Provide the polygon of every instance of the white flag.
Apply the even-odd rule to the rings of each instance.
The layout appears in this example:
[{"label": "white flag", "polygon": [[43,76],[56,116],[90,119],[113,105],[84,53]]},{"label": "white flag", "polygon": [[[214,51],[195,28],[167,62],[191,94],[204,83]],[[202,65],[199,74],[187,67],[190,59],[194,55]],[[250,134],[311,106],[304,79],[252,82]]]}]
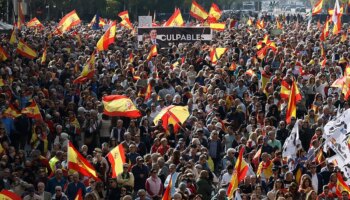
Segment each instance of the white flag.
[{"label": "white flag", "polygon": [[296,154],[298,150],[302,148],[300,139],[299,138],[299,124],[300,120],[298,120],[295,124],[292,130],[290,135],[286,140],[283,146],[283,149],[282,156],[285,157],[293,159],[297,157]]}]

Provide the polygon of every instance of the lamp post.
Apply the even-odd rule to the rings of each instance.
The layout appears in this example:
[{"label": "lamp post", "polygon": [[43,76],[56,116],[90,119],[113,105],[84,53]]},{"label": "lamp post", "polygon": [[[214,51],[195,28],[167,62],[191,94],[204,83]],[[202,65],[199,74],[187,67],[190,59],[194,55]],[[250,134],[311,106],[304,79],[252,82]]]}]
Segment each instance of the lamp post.
[{"label": "lamp post", "polygon": [[51,5],[48,3],[48,5],[46,5],[47,10],[48,8],[47,15],[47,19],[49,22],[50,18],[50,8],[53,7],[51,8],[56,8],[56,5],[55,4]]}]

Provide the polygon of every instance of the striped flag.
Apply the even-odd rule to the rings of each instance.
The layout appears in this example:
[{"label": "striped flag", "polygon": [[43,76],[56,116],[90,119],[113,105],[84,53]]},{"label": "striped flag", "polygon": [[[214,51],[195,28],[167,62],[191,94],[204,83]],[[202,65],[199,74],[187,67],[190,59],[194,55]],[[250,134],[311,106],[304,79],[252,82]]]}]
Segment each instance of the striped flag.
[{"label": "striped flag", "polygon": [[190,11],[190,15],[200,21],[203,22],[208,18],[208,14],[203,7],[202,7],[194,0],[192,2],[192,3]]},{"label": "striped flag", "polygon": [[28,106],[22,109],[21,113],[27,115],[27,117],[32,118],[38,120],[42,120],[42,116],[40,110],[38,106],[34,100],[31,100],[31,104]]},{"label": "striped flag", "polygon": [[227,50],[227,48],[213,48],[210,53],[210,57],[212,64],[216,64],[217,62]]},{"label": "striped flag", "polygon": [[312,16],[316,15],[321,13],[322,11],[323,0],[319,0],[314,6],[312,9]]},{"label": "striped flag", "polygon": [[217,31],[224,31],[226,27],[226,23],[224,22],[222,23],[210,23],[210,29]]},{"label": "striped flag", "polygon": [[132,118],[137,118],[141,116],[141,114],[134,104],[131,99],[125,96],[121,95],[111,95],[109,96],[104,96],[102,99],[104,107],[104,114],[110,116],[122,116]]},{"label": "striped flag", "polygon": [[158,45],[153,45],[150,50],[149,55],[147,57],[147,61],[150,61],[152,58],[153,57],[158,55],[157,46]]},{"label": "striped flag", "polygon": [[126,19],[130,19],[129,16],[129,15],[128,11],[123,11],[118,14],[118,15],[122,20],[122,21]]},{"label": "striped flag", "polygon": [[243,180],[246,175],[248,171],[248,166],[246,162],[244,161],[243,157],[244,149],[245,151],[244,147],[242,147],[239,152],[239,155],[236,162],[234,170],[232,176],[231,180],[227,189],[227,195],[230,200],[231,198],[232,200],[234,191],[238,188],[239,183]]},{"label": "striped flag", "polygon": [[21,197],[19,196],[15,193],[8,190],[3,189],[2,191],[1,189],[0,195],[0,199],[5,200],[21,200]]},{"label": "striped flag", "polygon": [[83,197],[82,190],[80,187],[77,193],[75,198],[73,199],[76,200],[83,200]]},{"label": "striped flag", "polygon": [[111,164],[112,178],[116,178],[118,174],[122,173],[123,171],[123,164],[126,163],[126,159],[124,149],[122,144],[119,144],[119,145],[112,149],[107,155],[107,157],[109,161]]},{"label": "striped flag", "polygon": [[29,46],[29,45],[22,40],[20,40],[17,47],[16,52],[22,56],[27,58],[29,59],[33,59],[37,57],[38,56],[36,51]]},{"label": "striped flag", "polygon": [[115,42],[116,28],[116,21],[113,21],[111,25],[104,34],[99,40],[97,43],[97,50],[99,51],[108,50],[108,46],[113,43]]},{"label": "striped flag", "polygon": [[95,169],[94,168],[75,148],[71,142],[69,141],[68,145],[67,156],[68,169],[71,169],[76,171],[85,176],[94,178],[96,181],[100,181],[100,180]]},{"label": "striped flag", "polygon": [[96,52],[94,51],[87,62],[83,68],[83,69],[79,77],[78,77],[72,82],[75,84],[79,83],[83,83],[87,81],[89,79],[93,77],[95,73],[95,59],[96,61],[95,54]]},{"label": "striped flag", "polygon": [[297,86],[296,82],[294,80],[291,87],[290,95],[289,96],[288,105],[286,113],[286,122],[289,124],[291,122],[291,118],[294,117],[296,117],[296,107],[297,101],[300,101],[301,99],[301,95]]},{"label": "striped flag", "polygon": [[218,6],[214,3],[213,2],[209,11],[208,22],[211,23],[216,22],[221,18],[222,12]]}]

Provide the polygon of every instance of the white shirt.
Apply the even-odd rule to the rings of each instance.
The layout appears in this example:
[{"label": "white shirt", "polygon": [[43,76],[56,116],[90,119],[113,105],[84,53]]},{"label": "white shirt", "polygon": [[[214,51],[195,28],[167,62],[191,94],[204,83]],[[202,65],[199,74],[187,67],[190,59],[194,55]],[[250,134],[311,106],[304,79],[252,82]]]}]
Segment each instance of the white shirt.
[{"label": "white shirt", "polygon": [[318,189],[318,180],[316,172],[315,174],[312,174],[312,186],[313,188],[317,193]]},{"label": "white shirt", "polygon": [[221,185],[225,185],[229,183],[230,183],[232,176],[232,174],[230,174],[227,172],[223,174],[221,182]]}]

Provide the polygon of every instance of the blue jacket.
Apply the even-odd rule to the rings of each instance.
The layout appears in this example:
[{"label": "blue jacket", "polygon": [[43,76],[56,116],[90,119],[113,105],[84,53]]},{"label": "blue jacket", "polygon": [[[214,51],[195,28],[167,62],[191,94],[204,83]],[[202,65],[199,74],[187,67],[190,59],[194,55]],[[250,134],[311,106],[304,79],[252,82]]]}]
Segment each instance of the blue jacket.
[{"label": "blue jacket", "polygon": [[84,184],[81,182],[76,182],[78,183],[71,182],[73,183],[69,183],[66,190],[65,194],[66,194],[69,200],[74,200],[77,194],[79,189],[83,190],[82,191],[83,196],[85,196],[86,192],[86,188]]}]

